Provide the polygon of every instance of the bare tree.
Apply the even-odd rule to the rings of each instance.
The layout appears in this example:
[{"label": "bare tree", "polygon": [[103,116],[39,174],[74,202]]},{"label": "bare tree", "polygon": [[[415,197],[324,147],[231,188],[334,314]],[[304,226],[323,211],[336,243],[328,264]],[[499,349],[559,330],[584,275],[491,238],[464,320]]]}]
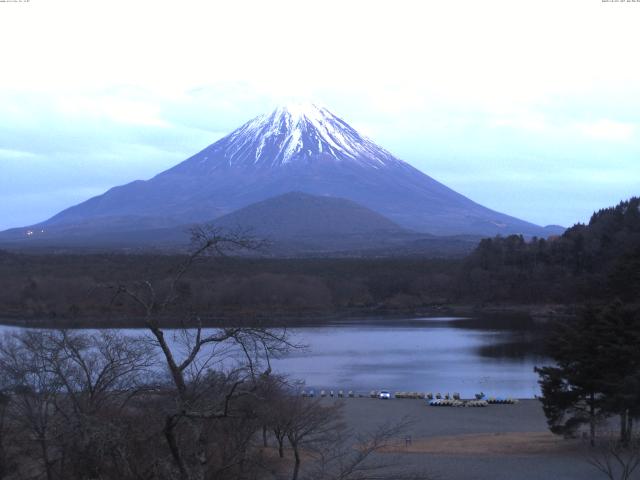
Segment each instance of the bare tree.
[{"label": "bare tree", "polygon": [[606,477],[611,480],[629,480],[640,465],[640,437],[631,438],[624,442],[610,436],[605,440],[603,445],[599,445],[595,449],[591,449],[589,453],[588,462]]},{"label": "bare tree", "polygon": [[427,474],[405,466],[401,459],[384,451],[391,447],[396,447],[400,438],[404,437],[411,423],[410,418],[405,418],[396,423],[386,423],[378,425],[370,432],[356,434],[352,430],[344,428],[337,428],[332,431],[328,441],[315,450],[318,454],[304,480],[379,480],[389,478],[401,480],[425,480],[431,478]]},{"label": "bare tree", "polygon": [[[168,316],[175,314],[171,311],[179,302],[182,288],[181,282],[199,259],[209,254],[222,255],[231,250],[251,250],[260,247],[260,242],[241,233],[230,233],[207,227],[199,227],[192,231],[193,250],[180,265],[163,293],[148,280],[127,284],[111,285],[115,297],[126,296],[142,309],[145,325],[160,350],[175,393],[175,408],[165,416],[163,432],[180,478],[185,480],[202,479],[209,463],[205,425],[207,421],[232,417],[231,401],[237,397],[251,394],[255,388],[247,385],[255,383],[257,376],[270,374],[269,357],[283,353],[292,347],[285,331],[251,326],[218,328],[205,330],[200,317],[192,313],[172,320],[182,327],[169,338],[161,323]],[[208,371],[230,369],[224,382],[210,382]]]},{"label": "bare tree", "polygon": [[325,444],[336,431],[341,428],[341,413],[342,403],[335,403],[329,406],[323,406],[319,399],[315,400],[304,398],[300,395],[292,395],[288,403],[286,412],[287,420],[285,429],[287,438],[294,454],[294,466],[291,480],[298,480],[302,458],[302,449],[312,450],[319,445]]},{"label": "bare tree", "polygon": [[5,478],[11,469],[11,465],[7,451],[7,422],[6,422],[8,406],[10,402],[10,396],[5,392],[6,386],[1,383],[0,392],[0,479]]},{"label": "bare tree", "polygon": [[[111,332],[102,332],[89,335],[73,332],[50,330],[41,331],[27,330],[6,335],[0,343],[0,365],[7,394],[7,404],[2,411],[4,417],[14,428],[13,443],[22,446],[22,455],[31,456],[35,442],[45,478],[84,478],[96,476],[96,472],[118,467],[125,455],[123,449],[125,442],[122,436],[124,412],[132,398],[141,391],[140,387],[152,362],[152,355],[139,341]],[[114,452],[120,457],[115,459]]]},{"label": "bare tree", "polygon": [[29,348],[37,348],[48,371],[61,381],[67,399],[74,413],[84,415],[95,413],[108,404],[124,408],[130,398],[148,383],[148,379],[154,362],[154,352],[138,338],[130,337],[111,331],[105,330],[89,335],[80,334],[63,330],[37,332],[38,342]]},{"label": "bare tree", "polygon": [[38,347],[41,343],[35,332],[26,332],[20,335],[6,335],[0,345],[0,369],[3,374],[5,384],[11,398],[12,419],[16,428],[27,433],[22,439],[24,443],[21,447],[29,451],[34,447],[47,480],[53,480],[55,464],[60,460],[59,449],[55,447],[60,425],[55,415],[57,399],[63,387],[59,378],[48,369],[43,356],[38,352]]},{"label": "bare tree", "polygon": [[290,420],[287,407],[288,402],[282,398],[277,398],[272,400],[271,412],[268,421],[277,443],[279,457],[284,459],[284,443],[286,439]]},{"label": "bare tree", "polygon": [[286,401],[286,393],[290,387],[290,381],[284,376],[271,374],[271,372],[264,372],[258,377],[256,393],[256,398],[260,399],[256,403],[256,414],[261,424],[262,436],[262,446],[266,449],[269,445],[269,440],[270,434],[274,435],[278,444],[279,455],[280,459],[284,457],[284,442],[286,438],[286,431],[284,431],[285,421],[283,420],[286,415],[284,408]]}]

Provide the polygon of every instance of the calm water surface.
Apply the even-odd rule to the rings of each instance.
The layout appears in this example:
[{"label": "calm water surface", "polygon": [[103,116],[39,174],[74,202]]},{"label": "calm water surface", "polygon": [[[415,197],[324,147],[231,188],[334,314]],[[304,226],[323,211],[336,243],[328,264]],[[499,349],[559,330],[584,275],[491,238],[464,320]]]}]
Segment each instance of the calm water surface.
[{"label": "calm water surface", "polygon": [[307,349],[273,362],[274,369],[305,380],[307,387],[318,389],[350,390],[367,392],[372,389],[389,389],[395,391],[459,392],[467,397],[481,391],[489,395],[530,398],[540,393],[533,367],[547,362],[540,353],[541,340],[539,329],[531,322],[506,318],[496,319],[424,318],[420,319],[364,321],[337,323],[327,326],[292,329],[296,340],[307,345]]},{"label": "calm water surface", "polygon": [[[540,354],[541,339],[540,328],[530,321],[522,318],[462,318],[440,317],[436,318],[391,319],[365,319],[337,322],[318,326],[289,329],[294,341],[307,347],[284,358],[272,360],[273,371],[306,381],[306,388],[367,392],[374,389],[388,389],[393,391],[458,392],[467,397],[481,391],[489,395],[531,398],[540,393],[533,367],[549,362]],[[142,330],[125,330],[131,334],[143,334]],[[0,327],[0,331],[16,330],[16,327]]]}]

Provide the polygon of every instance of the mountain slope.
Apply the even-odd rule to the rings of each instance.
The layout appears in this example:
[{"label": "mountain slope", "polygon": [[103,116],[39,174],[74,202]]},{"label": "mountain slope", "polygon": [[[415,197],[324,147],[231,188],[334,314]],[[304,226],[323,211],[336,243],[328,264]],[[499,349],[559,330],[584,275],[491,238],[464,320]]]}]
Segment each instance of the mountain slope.
[{"label": "mountain slope", "polygon": [[32,229],[37,232],[64,225],[80,230],[88,223],[122,224],[128,218],[137,218],[129,225],[134,229],[146,224],[161,227],[206,221],[226,214],[253,203],[293,191],[349,199],[385,216],[405,228],[441,235],[469,234],[488,235],[516,233],[544,236],[557,232],[488,209],[468,199],[395,157],[356,131],[346,123],[325,109],[311,105],[295,105],[276,109],[272,113],[255,118],[220,140],[185,161],[147,181],[139,181],[113,188],[104,194],[63,211]]}]

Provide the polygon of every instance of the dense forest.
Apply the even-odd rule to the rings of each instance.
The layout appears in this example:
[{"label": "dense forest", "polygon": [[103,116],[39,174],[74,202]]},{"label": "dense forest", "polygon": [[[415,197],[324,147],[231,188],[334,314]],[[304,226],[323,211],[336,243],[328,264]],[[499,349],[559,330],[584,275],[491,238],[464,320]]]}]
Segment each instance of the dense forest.
[{"label": "dense forest", "polygon": [[[180,300],[178,310],[187,307],[208,319],[233,317],[251,320],[275,315],[312,317],[378,311],[384,312],[405,311],[428,305],[447,303],[459,262],[434,259],[385,258],[379,259],[273,259],[226,257],[201,258],[179,284]],[[18,319],[24,318],[61,320],[104,319],[110,322],[129,322],[139,316],[140,312],[134,303],[125,299],[112,300],[109,285],[146,279],[161,289],[167,287],[184,258],[178,256],[101,254],[83,255],[51,255],[5,254],[0,257],[0,317]]]},{"label": "dense forest", "polygon": [[609,298],[619,298],[626,301],[636,300],[640,286],[640,199],[635,197],[614,207],[603,209],[593,214],[588,225],[578,224],[570,228],[561,236],[527,241],[521,236],[500,237],[483,240],[462,266],[459,287],[460,298],[477,299],[487,302],[510,302],[533,303],[543,302],[562,303],[593,301],[603,301]]},{"label": "dense forest", "polygon": [[[528,240],[520,236],[497,237],[483,240],[469,256],[463,259],[437,259],[418,257],[281,259],[252,257],[216,256],[201,258],[180,281],[178,309],[188,308],[208,319],[293,317],[297,319],[338,315],[423,313],[453,305],[480,306],[512,305],[580,304],[586,301],[605,303],[614,297],[632,303],[640,287],[640,199],[633,198],[614,207],[597,211],[587,225],[577,224],[558,237]],[[120,299],[113,301],[109,287],[122,282],[150,281],[160,289],[167,288],[184,255],[69,254],[50,254],[0,251],[0,317],[17,320],[36,319],[78,321],[132,322],[142,314],[134,302]]]}]

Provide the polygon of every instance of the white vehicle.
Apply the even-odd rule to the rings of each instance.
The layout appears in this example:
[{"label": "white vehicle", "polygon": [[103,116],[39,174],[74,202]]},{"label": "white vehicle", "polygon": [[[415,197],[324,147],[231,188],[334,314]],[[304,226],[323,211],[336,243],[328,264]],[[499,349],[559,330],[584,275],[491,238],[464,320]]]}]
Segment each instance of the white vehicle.
[{"label": "white vehicle", "polygon": [[391,394],[389,391],[385,390],[381,390],[378,395],[378,398],[381,399],[391,399]]}]

